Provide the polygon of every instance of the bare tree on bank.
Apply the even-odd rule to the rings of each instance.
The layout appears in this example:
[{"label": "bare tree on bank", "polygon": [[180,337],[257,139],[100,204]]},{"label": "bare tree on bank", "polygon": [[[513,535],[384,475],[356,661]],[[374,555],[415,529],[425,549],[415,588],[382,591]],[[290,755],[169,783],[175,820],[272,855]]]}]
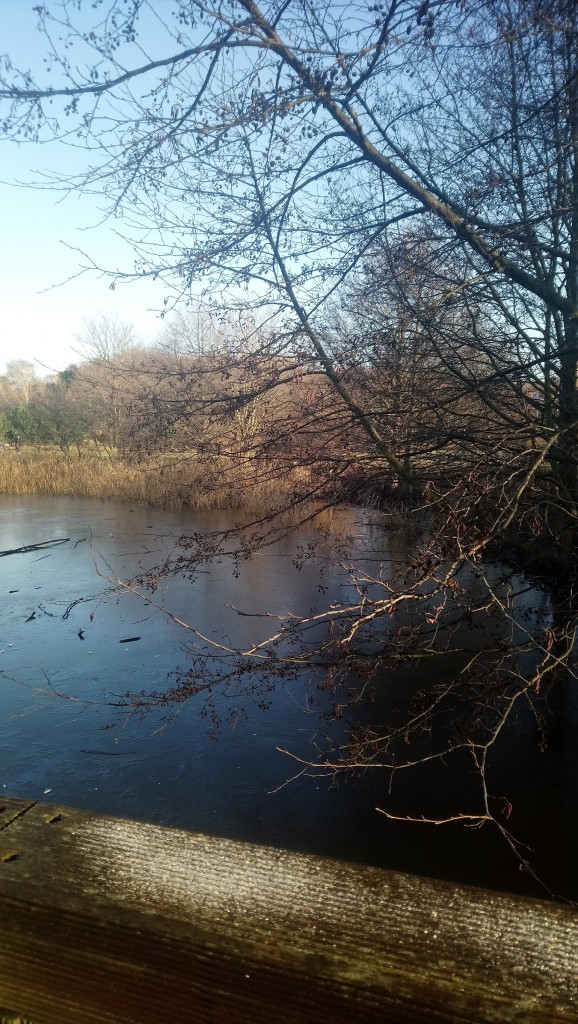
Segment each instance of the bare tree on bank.
[{"label": "bare tree on bank", "polygon": [[[465,820],[492,821],[508,834],[490,799],[485,769],[493,748],[516,707],[536,708],[547,683],[573,680],[578,479],[577,412],[578,310],[578,16],[571,0],[385,1],[379,4],[218,2],[173,1],[160,12],[141,0],[100,4],[95,25],[90,4],[66,2],[36,9],[50,55],[47,79],[3,65],[4,135],[21,140],[52,137],[87,149],[87,168],[71,186],[99,196],[135,246],[136,266],[113,278],[161,277],[167,284],[167,308],[201,288],[226,310],[251,312],[260,341],[250,354],[323,377],[335,403],[310,419],[328,429],[326,472],[355,470],[391,492],[395,486],[430,511],[428,539],[394,581],[349,565],[357,599],[322,611],[313,619],[286,618],[267,641],[242,652],[220,649],[234,660],[292,670],[311,663],[335,678],[356,672],[363,686],[378,679],[381,662],[461,650],[464,662],[454,683],[428,692],[403,722],[359,733],[350,746],[325,763],[335,771],[379,765],[395,770],[466,747],[480,775],[479,802]],[[550,559],[559,577],[545,628],[516,630],[513,642],[482,651],[460,637],[458,627],[491,606],[504,619],[512,618],[512,592],[493,584],[480,562],[485,550],[512,537],[543,567]],[[234,542],[229,537],[185,545],[182,557],[158,570],[191,572]],[[453,737],[430,743],[430,725],[442,710],[461,722]],[[298,642],[322,622],[327,631],[313,653]],[[246,411],[253,397],[244,381],[236,399]],[[245,533],[239,551],[248,556],[257,541]],[[462,582],[469,571],[480,583],[475,596]],[[195,673],[180,695],[198,691]],[[408,736],[417,744],[409,758],[402,744]],[[266,386],[274,393],[280,382],[273,373]]]}]

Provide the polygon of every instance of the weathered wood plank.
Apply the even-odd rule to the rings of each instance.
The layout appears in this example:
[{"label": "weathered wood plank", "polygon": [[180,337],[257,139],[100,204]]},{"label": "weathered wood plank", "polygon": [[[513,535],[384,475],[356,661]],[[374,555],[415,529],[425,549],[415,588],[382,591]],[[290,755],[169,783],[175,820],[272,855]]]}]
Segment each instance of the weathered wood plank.
[{"label": "weathered wood plank", "polygon": [[0,1002],[1,1012],[42,1024],[146,1024],[159,1022],[305,1024],[381,1022],[410,1024],[433,1020],[444,1024],[578,1021],[578,917],[572,908],[158,827],[41,804],[26,807],[0,831]]},{"label": "weathered wood plank", "polygon": [[0,831],[8,826],[17,818],[28,811],[34,805],[35,801],[26,801],[0,797]]}]

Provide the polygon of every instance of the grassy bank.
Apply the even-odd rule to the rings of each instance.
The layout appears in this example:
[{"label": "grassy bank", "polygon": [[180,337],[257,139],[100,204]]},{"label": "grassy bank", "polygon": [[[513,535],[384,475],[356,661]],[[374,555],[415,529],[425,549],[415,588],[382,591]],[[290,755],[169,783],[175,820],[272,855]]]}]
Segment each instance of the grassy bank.
[{"label": "grassy bank", "polygon": [[[0,493],[8,495],[41,495],[87,497],[124,501],[140,501],[169,508],[188,507],[198,510],[220,508],[242,508],[252,511],[266,511],[278,504],[281,496],[278,474],[270,467],[248,463],[239,465],[224,457],[199,460],[194,456],[153,456],[138,462],[91,449],[72,454],[53,448],[25,448],[18,452],[7,448],[0,452]],[[284,477],[284,485],[288,493],[295,483]]]}]

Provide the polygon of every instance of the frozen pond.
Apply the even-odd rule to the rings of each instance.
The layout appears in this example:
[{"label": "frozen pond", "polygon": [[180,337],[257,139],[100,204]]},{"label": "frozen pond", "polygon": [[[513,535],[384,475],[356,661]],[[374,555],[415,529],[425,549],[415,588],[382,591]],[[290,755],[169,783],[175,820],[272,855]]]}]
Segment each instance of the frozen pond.
[{"label": "frozen pond", "polygon": [[[284,786],[297,767],[278,747],[311,758],[315,737],[328,731],[322,697],[311,702],[305,679],[278,683],[264,711],[258,694],[239,702],[233,688],[222,687],[215,695],[215,711],[221,726],[216,739],[198,698],[178,705],[170,723],[163,708],[142,715],[113,706],[127,693],[165,690],[188,662],[182,645],[187,636],[161,612],[130,594],[119,597],[95,570],[93,551],[119,574],[133,574],[141,561],[152,564],[171,554],[177,536],[225,527],[233,521],[227,513],[195,515],[88,500],[0,498],[0,550],[67,537],[65,545],[0,557],[0,794],[59,803],[221,835],[514,890],[537,892],[493,833],[456,826],[438,828],[389,822],[374,810],[384,799],[388,781],[378,772],[332,787],[329,779],[302,777]],[[235,577],[226,559],[191,582],[174,580],[161,595],[173,613],[211,634],[235,641],[262,636],[262,620],[236,616],[227,604],[255,611],[304,612],[320,603],[318,573],[313,565],[295,568],[296,545],[309,539],[303,533],[257,555]],[[521,735],[505,749],[501,762],[505,781],[518,797],[520,821],[550,882],[578,896],[575,865],[578,861],[576,703],[563,709],[559,738],[540,756],[534,735]],[[447,783],[430,770],[417,779],[426,796]],[[336,572],[325,579],[327,600],[344,585]],[[352,531],[362,545],[364,525],[352,512]]]}]

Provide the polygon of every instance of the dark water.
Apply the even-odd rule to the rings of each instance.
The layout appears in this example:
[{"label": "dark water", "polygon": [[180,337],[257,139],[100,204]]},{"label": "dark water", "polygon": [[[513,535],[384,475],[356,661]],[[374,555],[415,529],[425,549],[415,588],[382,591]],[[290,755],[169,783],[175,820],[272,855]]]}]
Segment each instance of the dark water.
[{"label": "dark water", "polygon": [[[180,534],[224,528],[235,520],[223,512],[194,516],[89,500],[1,498],[0,503],[0,550],[62,537],[71,538],[62,547],[0,557],[0,794],[59,803],[226,836],[514,891],[544,895],[491,828],[473,829],[458,825],[440,827],[390,822],[374,809],[391,803],[388,778],[378,771],[335,785],[330,778],[293,777],[300,766],[277,748],[311,759],[326,732],[330,698],[309,689],[306,679],[278,683],[263,711],[259,693],[240,699],[232,683],[216,692],[217,739],[199,698],[177,705],[169,722],[165,708],[142,714],[113,706],[126,694],[164,690],[188,664],[183,644],[192,638],[151,605],[129,594],[119,597],[95,570],[94,560],[122,576],[168,556]],[[560,691],[545,751],[540,752],[534,722],[521,722],[503,741],[496,764],[496,786],[513,802],[512,830],[532,847],[532,858],[542,878],[559,894],[578,899],[578,708],[575,694]],[[324,577],[325,595],[320,596],[318,567],[293,564],[298,545],[313,539],[305,532],[259,554],[244,566],[238,579],[226,558],[191,583],[177,579],[157,594],[174,614],[207,634],[235,643],[259,640],[272,628],[270,622],[236,614],[228,604],[247,611],[304,612],[342,594],[348,580],[337,568]],[[438,764],[396,779],[393,806],[403,813],[438,811],[451,788],[455,807],[470,797],[472,768],[466,760],[451,773]],[[396,555],[387,549],[387,534],[376,535],[358,514],[344,512],[340,524],[360,550],[378,547],[385,564]],[[379,717],[379,700],[391,700],[397,688],[426,684],[425,669],[412,668],[383,686],[374,714]],[[535,592],[523,598],[534,611],[546,599]],[[135,635],[141,639],[124,645],[118,641]]]}]

